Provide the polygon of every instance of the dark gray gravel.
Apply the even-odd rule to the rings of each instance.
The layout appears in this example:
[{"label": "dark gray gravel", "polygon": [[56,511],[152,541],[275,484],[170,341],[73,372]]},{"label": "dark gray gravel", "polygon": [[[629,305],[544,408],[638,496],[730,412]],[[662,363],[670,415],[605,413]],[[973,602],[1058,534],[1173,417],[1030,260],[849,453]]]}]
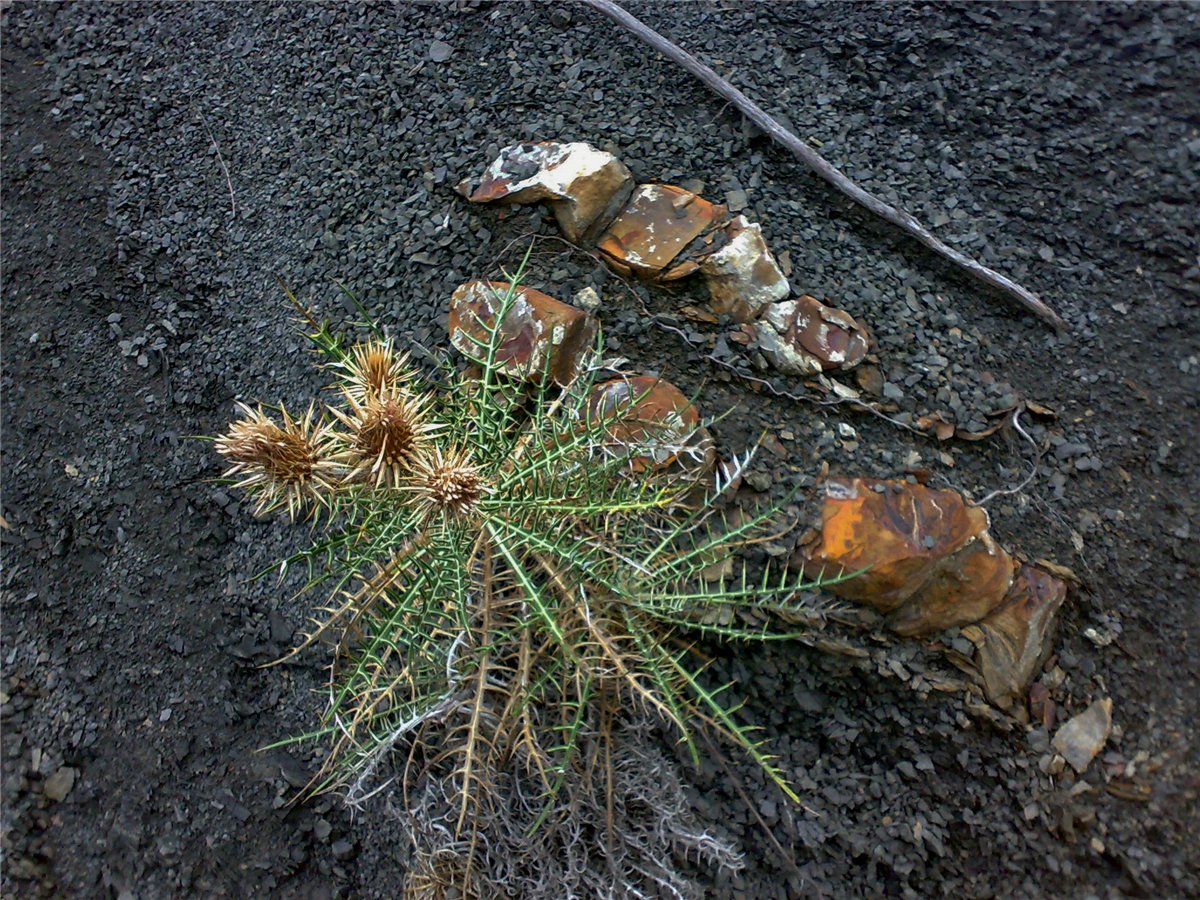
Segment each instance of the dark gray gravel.
[{"label": "dark gray gravel", "polygon": [[[701,395],[707,411],[738,410],[716,428],[723,447],[735,451],[769,429],[747,496],[811,482],[824,461],[836,472],[891,476],[914,470],[978,496],[1021,480],[1033,456],[1015,435],[938,444],[873,417],[769,398],[703,357],[710,354],[760,376],[755,358],[718,327],[685,321],[689,342],[649,326],[631,291],[658,314],[703,301],[703,287],[632,288],[560,242],[540,211],[470,208],[451,189],[509,142],[565,136],[617,152],[640,179],[674,181],[744,206],[790,269],[792,284],[866,320],[876,338],[877,380],[841,379],[884,400],[898,419],[933,414],[976,431],[1021,395],[1054,407],[1058,418],[1025,422],[1047,451],[1029,488],[991,502],[995,533],[1011,550],[1072,565],[1085,582],[1065,613],[1059,659],[1071,713],[1101,694],[1114,697],[1117,734],[1087,775],[1052,774],[1046,733],[1005,735],[966,715],[958,702],[921,689],[921,673],[938,662],[917,647],[893,648],[860,665],[801,648],[718,650],[712,677],[733,681],[816,814],[793,812],[738,758],[728,764],[798,867],[783,865],[715,761],[692,775],[698,815],[741,842],[750,868],[731,882],[696,873],[715,896],[1184,896],[1199,893],[1196,697],[1200,696],[1197,329],[1200,13],[1190,5],[1027,5],[638,4],[631,9],[721,70],[866,187],[933,224],[939,236],[1039,291],[1073,326],[1066,339],[1013,311],[835,196],[686,76],[581,7],[514,4],[11,4],[3,9],[3,680],[3,893],[24,896],[394,896],[401,879],[386,811],[352,823],[334,797],[292,807],[317,753],[254,750],[310,725],[321,707],[322,655],[261,671],[293,639],[306,610],[287,585],[246,579],[304,539],[303,530],[253,521],[237,496],[209,481],[220,469],[198,436],[221,429],[237,397],[303,402],[321,385],[275,277],[344,326],[357,316],[333,282],[345,284],[401,341],[442,348],[446,298],[457,283],[511,266],[538,234],[530,283],[566,298],[587,285],[600,291],[609,348]],[[1100,770],[1147,788],[1138,802],[1107,792]],[[1086,630],[1117,637],[1099,647]]]}]

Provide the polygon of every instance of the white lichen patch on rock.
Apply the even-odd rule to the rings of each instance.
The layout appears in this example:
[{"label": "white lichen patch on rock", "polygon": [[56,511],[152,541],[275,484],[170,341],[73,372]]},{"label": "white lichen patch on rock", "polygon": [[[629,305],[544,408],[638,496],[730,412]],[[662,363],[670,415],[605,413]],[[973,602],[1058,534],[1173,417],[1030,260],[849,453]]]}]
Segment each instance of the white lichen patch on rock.
[{"label": "white lichen patch on rock", "polygon": [[575,242],[590,236],[588,230],[603,227],[624,203],[634,185],[631,173],[616,157],[582,142],[542,142],[513,145],[505,148],[485,170],[476,189],[469,179],[459,184],[458,190],[474,202],[505,201],[515,203],[548,201],[564,234]]},{"label": "white lichen patch on rock", "polygon": [[760,226],[739,215],[724,230],[730,239],[725,245],[705,259],[700,268],[706,279],[713,311],[730,315],[738,321],[749,321],[758,316],[765,307],[788,296],[790,287],[765,241]]}]

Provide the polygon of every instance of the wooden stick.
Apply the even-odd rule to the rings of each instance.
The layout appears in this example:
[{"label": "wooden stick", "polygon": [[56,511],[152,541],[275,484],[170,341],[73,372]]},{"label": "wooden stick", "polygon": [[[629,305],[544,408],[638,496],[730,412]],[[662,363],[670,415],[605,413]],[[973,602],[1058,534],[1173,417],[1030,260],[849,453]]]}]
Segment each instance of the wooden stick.
[{"label": "wooden stick", "polygon": [[586,4],[615,21],[668,58],[680,65],[737,108],[777,143],[789,150],[809,168],[839,191],[872,213],[891,223],[935,253],[966,272],[977,280],[994,288],[1017,302],[1062,333],[1068,330],[1066,322],[1033,293],[1012,280],[942,242],[926,229],[910,214],[894,207],[860,187],[739,90],[689,53],[651,29],[611,0],[581,0]]}]

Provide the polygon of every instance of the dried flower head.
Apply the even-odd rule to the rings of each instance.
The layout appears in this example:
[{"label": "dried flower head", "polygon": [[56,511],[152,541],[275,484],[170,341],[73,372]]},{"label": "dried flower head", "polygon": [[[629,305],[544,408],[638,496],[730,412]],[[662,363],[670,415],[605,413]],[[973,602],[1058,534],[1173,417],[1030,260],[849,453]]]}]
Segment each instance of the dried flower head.
[{"label": "dried flower head", "polygon": [[418,460],[410,477],[405,480],[405,486],[413,493],[415,504],[427,517],[442,512],[455,517],[464,517],[470,514],[489,490],[488,484],[466,450],[454,449],[444,452],[435,446],[431,452]]},{"label": "dried flower head", "polygon": [[336,441],[329,424],[316,422],[315,408],[312,404],[301,418],[295,419],[281,406],[282,426],[265,414],[261,405],[255,410],[243,403],[238,403],[243,417],[233,423],[227,432],[215,440],[216,449],[232,464],[224,476],[238,479],[236,486],[258,496],[257,516],[285,504],[292,519],[307,502],[322,503],[337,486],[340,464]]},{"label": "dried flower head", "polygon": [[379,396],[369,396],[362,402],[347,390],[346,397],[349,412],[334,410],[335,414],[349,430],[349,434],[341,437],[349,461],[354,470],[352,478],[364,478],[377,486],[397,487],[421,454],[431,435],[440,427],[428,421],[428,398],[422,395],[409,395],[399,391],[387,392]]},{"label": "dried flower head", "polygon": [[339,373],[346,394],[361,403],[398,394],[409,384],[412,378],[408,355],[394,350],[391,338],[371,340],[355,344],[347,357],[332,367]]}]

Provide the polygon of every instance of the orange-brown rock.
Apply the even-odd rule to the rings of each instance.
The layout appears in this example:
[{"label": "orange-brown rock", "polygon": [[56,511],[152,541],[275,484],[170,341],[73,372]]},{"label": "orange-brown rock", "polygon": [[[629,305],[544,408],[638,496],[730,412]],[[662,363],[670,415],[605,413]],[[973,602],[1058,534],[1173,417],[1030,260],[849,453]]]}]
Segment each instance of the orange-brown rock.
[{"label": "orange-brown rock", "polygon": [[467,282],[455,290],[450,303],[448,328],[452,345],[469,358],[478,359],[483,355],[490,328],[494,327],[497,316],[508,307],[499,326],[500,340],[496,357],[500,369],[510,376],[537,381],[546,374],[558,384],[565,385],[574,380],[595,342],[597,324],[593,317],[540,291],[518,286],[513,291],[513,296],[506,300],[510,287],[507,282]]},{"label": "orange-brown rock", "polygon": [[1015,565],[1009,554],[995,542],[987,531],[983,531],[967,545],[939,562],[922,588],[888,618],[887,625],[897,633],[906,636],[930,633],[975,622],[984,617],[1002,602],[1013,582]]},{"label": "orange-brown rock", "polygon": [[724,205],[714,204],[681,187],[659,184],[643,184],[635,189],[627,205],[610,224],[598,241],[597,248],[606,261],[619,271],[662,281],[678,279],[698,270],[701,259],[716,247],[721,238],[717,229],[727,221],[727,209]]},{"label": "orange-brown rock", "polygon": [[974,540],[989,527],[986,511],[966,505],[956,492],[890,480],[831,478],[826,481],[819,544],[810,549],[807,570],[834,575],[865,570],[861,575],[829,588],[833,593],[868,604],[884,614],[896,610],[929,581],[939,563]]},{"label": "orange-brown rock", "polygon": [[985,693],[990,702],[1002,708],[1011,708],[1023,695],[1029,683],[1049,653],[1056,615],[1066,596],[1066,583],[1054,576],[1031,565],[1021,565],[1005,602],[978,624],[983,638],[976,655],[976,662],[983,680]]},{"label": "orange-brown rock", "polygon": [[1003,601],[1013,580],[1014,562],[988,533],[989,520],[985,509],[967,504],[959,493],[901,481],[834,478],[828,479],[818,542],[807,548],[805,567],[810,574],[836,575],[862,572],[857,576],[828,588],[832,593],[864,603],[887,615],[889,628],[905,636],[923,635],[980,620]]},{"label": "orange-brown rock", "polygon": [[711,439],[694,404],[674,385],[657,377],[644,375],[607,381],[593,387],[586,406],[590,422],[603,425],[608,452],[628,458],[635,471],[676,467],[693,474],[710,470],[715,462],[715,450]]},{"label": "orange-brown rock", "polygon": [[613,156],[582,142],[563,143],[547,141],[507,146],[485,171],[475,188],[468,179],[458,186],[459,192],[474,202],[506,201],[512,203],[530,203],[547,200],[564,234],[572,241],[591,240],[625,204],[633,187],[632,175],[626,167]]}]

